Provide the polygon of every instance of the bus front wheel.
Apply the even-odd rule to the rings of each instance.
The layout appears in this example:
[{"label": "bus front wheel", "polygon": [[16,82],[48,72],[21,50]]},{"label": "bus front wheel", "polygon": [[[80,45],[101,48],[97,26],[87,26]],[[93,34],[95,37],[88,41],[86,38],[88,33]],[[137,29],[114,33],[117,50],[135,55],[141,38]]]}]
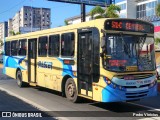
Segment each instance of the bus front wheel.
[{"label": "bus front wheel", "polygon": [[26,85],[26,83],[22,81],[22,74],[20,70],[18,70],[16,76],[17,81],[17,85],[20,87],[25,87]]},{"label": "bus front wheel", "polygon": [[65,92],[67,99],[73,102],[77,102],[78,100],[78,95],[75,82],[74,81],[72,78],[68,78],[65,85]]}]

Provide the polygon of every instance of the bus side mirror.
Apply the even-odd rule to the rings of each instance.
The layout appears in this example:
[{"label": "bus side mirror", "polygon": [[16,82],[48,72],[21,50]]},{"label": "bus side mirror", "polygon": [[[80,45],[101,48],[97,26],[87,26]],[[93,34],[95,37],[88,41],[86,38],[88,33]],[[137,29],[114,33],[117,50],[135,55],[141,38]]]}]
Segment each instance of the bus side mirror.
[{"label": "bus side mirror", "polygon": [[102,37],[101,42],[102,53],[100,53],[100,57],[104,58],[102,57],[104,57],[105,49],[106,49],[105,45],[106,45],[105,41],[105,37]]},{"label": "bus side mirror", "polygon": [[105,37],[102,37],[101,42],[101,48],[104,48],[105,46]]}]

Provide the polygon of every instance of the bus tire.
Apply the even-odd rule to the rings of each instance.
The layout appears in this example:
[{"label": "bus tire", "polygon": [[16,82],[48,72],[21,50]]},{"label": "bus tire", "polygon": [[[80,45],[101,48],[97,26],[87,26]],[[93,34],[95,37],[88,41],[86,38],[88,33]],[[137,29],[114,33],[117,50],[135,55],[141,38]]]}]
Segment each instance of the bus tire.
[{"label": "bus tire", "polygon": [[68,78],[65,84],[65,92],[67,99],[75,103],[76,102],[78,101],[78,94],[75,82],[74,81],[72,78]]},{"label": "bus tire", "polygon": [[17,84],[20,88],[27,86],[27,83],[23,82],[22,78],[22,74],[20,70],[18,70],[16,74]]}]

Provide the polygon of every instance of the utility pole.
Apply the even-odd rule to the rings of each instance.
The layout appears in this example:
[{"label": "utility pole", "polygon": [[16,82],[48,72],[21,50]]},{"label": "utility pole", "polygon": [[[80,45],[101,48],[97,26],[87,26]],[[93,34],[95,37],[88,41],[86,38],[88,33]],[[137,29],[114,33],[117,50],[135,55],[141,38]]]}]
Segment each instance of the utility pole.
[{"label": "utility pole", "polygon": [[86,20],[85,15],[86,17],[86,13],[85,4],[84,3],[81,3],[81,22],[85,22]]},{"label": "utility pole", "polygon": [[32,31],[33,24],[33,12],[32,7],[33,9],[32,0],[31,1],[31,22],[30,20],[31,24],[31,33],[33,30]]},{"label": "utility pole", "polygon": [[42,14],[42,8],[40,8],[40,31],[42,28],[42,16],[43,12]]},{"label": "utility pole", "polygon": [[115,0],[94,0],[97,1],[97,4],[93,2],[95,1],[93,0],[94,1],[90,0],[47,0],[49,1],[62,2],[66,3],[79,4],[81,5],[81,22],[85,22],[86,12],[86,8],[85,10],[86,5],[99,6],[97,5],[104,7],[108,6],[112,4],[115,4]]}]

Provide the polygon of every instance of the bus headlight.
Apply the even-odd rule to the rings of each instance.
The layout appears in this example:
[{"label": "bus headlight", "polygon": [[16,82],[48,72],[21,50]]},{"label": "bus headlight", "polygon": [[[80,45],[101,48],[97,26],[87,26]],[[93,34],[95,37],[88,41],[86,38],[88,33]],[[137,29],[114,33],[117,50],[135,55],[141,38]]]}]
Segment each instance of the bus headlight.
[{"label": "bus headlight", "polygon": [[109,78],[105,77],[103,77],[105,81],[108,85],[111,84],[111,80]]},{"label": "bus headlight", "polygon": [[109,78],[105,77],[103,77],[104,80],[106,84],[110,86],[110,87],[114,89],[125,90],[125,87],[123,86],[118,85],[112,82]]},{"label": "bus headlight", "polygon": [[149,86],[149,87],[153,87],[156,83],[156,81],[153,81]]}]

